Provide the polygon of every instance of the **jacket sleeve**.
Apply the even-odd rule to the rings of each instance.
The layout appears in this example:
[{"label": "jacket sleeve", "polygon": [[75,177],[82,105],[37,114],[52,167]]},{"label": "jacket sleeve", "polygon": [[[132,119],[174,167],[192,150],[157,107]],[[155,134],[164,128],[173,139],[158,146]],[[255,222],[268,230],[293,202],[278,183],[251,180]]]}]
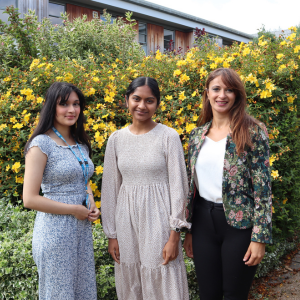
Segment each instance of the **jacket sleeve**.
[{"label": "jacket sleeve", "polygon": [[104,233],[109,238],[117,238],[116,228],[115,221],[115,216],[117,201],[118,196],[120,187],[122,182],[122,177],[118,168],[117,161],[116,146],[117,136],[118,132],[116,130],[110,137],[107,144],[105,153],[103,175],[102,179],[101,200],[101,215]]},{"label": "jacket sleeve", "polygon": [[251,161],[251,176],[254,192],[254,210],[253,227],[251,240],[255,242],[268,243],[272,243],[272,203],[271,180],[269,162],[269,141],[267,131],[263,124],[263,129],[259,128],[257,132],[253,136],[252,156]]},{"label": "jacket sleeve", "polygon": [[185,210],[187,198],[188,190],[188,185],[186,169],[183,150],[181,142],[178,134],[175,130],[171,129],[168,133],[165,139],[166,154],[168,173],[169,181],[171,209],[170,220],[170,227],[182,229],[185,228],[190,229],[191,225],[186,221],[185,216]]}]

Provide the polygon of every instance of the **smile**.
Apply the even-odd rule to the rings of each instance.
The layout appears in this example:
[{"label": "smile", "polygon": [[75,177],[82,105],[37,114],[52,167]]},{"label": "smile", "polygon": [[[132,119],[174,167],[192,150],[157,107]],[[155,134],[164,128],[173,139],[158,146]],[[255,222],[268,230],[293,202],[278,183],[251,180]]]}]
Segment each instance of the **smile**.
[{"label": "smile", "polygon": [[216,103],[220,106],[224,106],[229,102],[227,101],[216,101]]}]

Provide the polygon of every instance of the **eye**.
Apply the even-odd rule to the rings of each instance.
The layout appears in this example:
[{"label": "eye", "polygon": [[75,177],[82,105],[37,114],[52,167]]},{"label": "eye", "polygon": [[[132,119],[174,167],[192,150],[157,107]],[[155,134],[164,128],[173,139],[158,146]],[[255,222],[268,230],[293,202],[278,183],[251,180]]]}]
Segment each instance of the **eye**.
[{"label": "eye", "polygon": [[67,103],[63,102],[65,103],[59,103],[60,106],[64,106],[65,108],[67,105]]},{"label": "eye", "polygon": [[80,106],[80,104],[78,103],[74,103],[75,106]]},{"label": "eye", "polygon": [[234,91],[231,89],[227,89],[226,92],[231,93]]},{"label": "eye", "polygon": [[221,89],[217,88],[213,88],[213,91],[219,91]]},{"label": "eye", "polygon": [[135,101],[139,101],[139,98],[135,97],[133,97],[134,102]]},{"label": "eye", "polygon": [[147,100],[147,103],[152,104],[154,101],[155,100]]}]

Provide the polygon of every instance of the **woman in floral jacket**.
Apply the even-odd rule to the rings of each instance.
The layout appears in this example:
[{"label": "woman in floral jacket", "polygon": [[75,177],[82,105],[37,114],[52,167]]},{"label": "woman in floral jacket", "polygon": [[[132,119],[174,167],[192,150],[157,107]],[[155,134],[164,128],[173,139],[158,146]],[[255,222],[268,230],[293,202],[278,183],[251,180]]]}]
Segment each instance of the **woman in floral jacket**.
[{"label": "woman in floral jacket", "polygon": [[265,126],[246,113],[246,95],[244,87],[237,73],[230,69],[221,68],[212,72],[207,79],[203,96],[203,108],[198,123],[198,127],[191,132],[188,153],[188,173],[190,186],[186,213],[188,222],[192,222],[192,231],[186,234],[184,246],[188,256],[194,259],[200,291],[200,300],[236,299],[240,300],[247,299],[248,293],[257,268],[265,253],[265,243],[272,243],[271,230],[272,202],[269,163],[269,149],[268,136]]}]

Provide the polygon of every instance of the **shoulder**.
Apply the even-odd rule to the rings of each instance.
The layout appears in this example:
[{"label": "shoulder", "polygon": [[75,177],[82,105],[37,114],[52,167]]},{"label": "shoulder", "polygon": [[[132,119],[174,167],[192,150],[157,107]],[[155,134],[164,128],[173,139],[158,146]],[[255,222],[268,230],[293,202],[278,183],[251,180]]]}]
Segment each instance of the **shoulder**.
[{"label": "shoulder", "polygon": [[33,138],[28,147],[27,152],[28,152],[30,148],[37,146],[42,152],[48,156],[52,150],[53,148],[53,142],[50,137],[44,134],[40,134]]},{"label": "shoulder", "polygon": [[211,123],[212,122],[208,122],[200,126],[195,128],[191,131],[190,136],[189,135],[190,140],[194,139],[197,136],[201,136],[204,131],[208,131],[207,130],[209,127]]},{"label": "shoulder", "polygon": [[258,122],[258,123],[251,125],[249,129],[252,140],[262,139],[263,140],[267,140],[268,138],[268,134],[267,129],[264,123],[262,122]]},{"label": "shoulder", "polygon": [[160,126],[161,129],[160,129],[163,133],[165,137],[178,138],[179,138],[179,135],[176,130],[163,124],[160,123],[156,126]]}]

